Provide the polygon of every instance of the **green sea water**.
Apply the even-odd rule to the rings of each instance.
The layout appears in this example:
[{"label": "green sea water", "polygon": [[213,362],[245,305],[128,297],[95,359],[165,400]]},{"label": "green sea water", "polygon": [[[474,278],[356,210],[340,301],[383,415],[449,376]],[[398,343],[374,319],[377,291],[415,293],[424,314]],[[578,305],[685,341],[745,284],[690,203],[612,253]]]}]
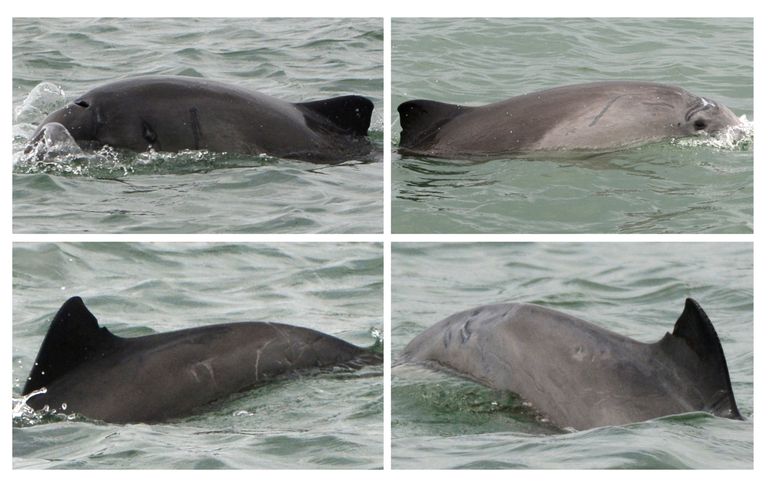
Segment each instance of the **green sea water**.
[{"label": "green sea water", "polygon": [[712,321],[723,345],[737,404],[746,421],[729,420],[704,413],[691,413],[620,426],[603,427],[579,432],[563,431],[542,421],[523,400],[510,393],[497,392],[467,379],[409,364],[395,366],[392,371],[392,465],[394,469],[469,468],[635,468],[752,468],[754,460],[754,412],[753,253],[750,243],[394,243],[392,247],[392,360],[396,360],[408,342],[426,328],[454,313],[480,305],[504,302],[530,302],[558,310],[642,342],[655,342],[672,330],[687,297],[697,299]]},{"label": "green sea water", "polygon": [[[144,244],[98,243],[90,244],[15,244],[13,288],[13,396],[17,400],[52,317],[67,298],[79,294],[100,324],[119,336],[137,336],[217,323],[248,321],[273,321],[309,327],[367,347],[379,342],[383,329],[383,265],[381,244]],[[222,400],[193,416],[159,424],[110,424],[77,418],[25,415],[14,419],[12,431],[13,468],[99,468],[142,469],[173,468],[310,469],[321,468],[376,469],[383,467],[383,367],[369,366],[356,371],[346,370],[299,374]]]},{"label": "green sea water", "polygon": [[[382,160],[383,28],[382,19],[278,19],[231,18],[125,19],[18,18],[13,20],[13,75],[14,137],[13,191],[14,232],[23,233],[373,233],[382,232]],[[226,82],[295,103],[354,93],[369,98],[376,104],[369,133],[375,147],[371,161],[351,161],[337,165],[322,165],[268,157],[251,157],[203,152],[123,154],[108,150],[82,157],[65,156],[43,162],[23,160],[23,147],[45,115],[92,88],[117,79],[148,74],[194,76]]]},{"label": "green sea water", "polygon": [[397,106],[410,99],[426,99],[465,105],[481,105],[548,88],[585,82],[612,80],[642,80],[677,85],[697,95],[718,100],[749,121],[753,120],[753,19],[641,19],[519,18],[497,19],[392,19],[392,222],[393,233],[751,233],[753,229],[753,138],[742,142],[736,147],[720,147],[719,140],[664,142],[588,158],[532,156],[525,159],[503,158],[479,164],[465,161],[440,160],[402,156],[397,153],[400,129]]}]

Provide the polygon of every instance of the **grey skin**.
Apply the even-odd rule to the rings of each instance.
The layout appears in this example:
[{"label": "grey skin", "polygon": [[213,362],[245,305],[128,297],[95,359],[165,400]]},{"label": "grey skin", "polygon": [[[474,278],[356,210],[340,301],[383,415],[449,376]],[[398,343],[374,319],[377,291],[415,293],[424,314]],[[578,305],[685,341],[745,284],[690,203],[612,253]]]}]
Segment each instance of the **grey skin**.
[{"label": "grey skin", "polygon": [[511,303],[483,306],[455,314],[441,321],[414,338],[405,348],[399,362],[424,364],[449,370],[495,389],[515,393],[556,426],[581,430],[602,426],[626,424],[690,411],[705,411],[721,417],[742,419],[735,402],[728,370],[719,338],[706,314],[694,300],[687,298],[684,310],[675,325],[673,333],[666,333],[661,340],[650,344],[636,341],[563,313],[535,305]]},{"label": "grey skin", "polygon": [[617,81],[591,83],[560,87],[515,97],[504,101],[477,107],[469,107],[426,100],[407,101],[398,107],[401,126],[400,153],[445,158],[485,158],[545,151],[600,151],[628,147],[678,137],[711,135],[740,125],[740,121],[730,109],[715,101],[693,95],[678,87],[654,83]]},{"label": "grey skin", "polygon": [[29,142],[36,143],[51,123],[62,124],[82,149],[98,149],[106,145],[139,152],[150,150],[173,152],[188,149],[200,149],[249,155],[267,155],[316,162],[339,162],[368,156],[372,149],[367,136],[373,105],[370,100],[359,96],[345,96],[303,103],[291,103],[257,92],[213,81],[189,77],[156,76],[133,78],[112,82],[91,90],[65,107],[50,114],[41,124]]},{"label": "grey skin", "polygon": [[357,368],[367,364],[382,364],[382,355],[314,330],[289,325],[266,322],[219,324],[133,338],[118,337],[101,327],[79,297],[73,297],[64,304],[56,315],[43,342],[23,391],[24,396],[45,387],[48,392],[30,397],[26,403],[36,410],[48,406],[60,412],[77,413],[92,419],[119,423],[157,422],[189,415],[199,407],[232,394],[250,389],[270,379],[294,372],[342,365]]},{"label": "grey skin", "polygon": [[47,155],[53,157],[60,155],[69,155],[82,153],[81,148],[74,140],[69,132],[62,124],[55,122],[49,122],[39,128],[36,132],[34,138],[29,141],[28,145],[28,149],[40,143],[45,149]]}]

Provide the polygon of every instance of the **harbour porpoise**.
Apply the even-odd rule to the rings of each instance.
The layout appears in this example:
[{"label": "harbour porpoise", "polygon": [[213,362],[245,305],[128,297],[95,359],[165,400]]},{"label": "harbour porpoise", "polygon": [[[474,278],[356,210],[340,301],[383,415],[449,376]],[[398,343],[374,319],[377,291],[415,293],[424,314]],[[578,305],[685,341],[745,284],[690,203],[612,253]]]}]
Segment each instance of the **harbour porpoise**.
[{"label": "harbour porpoise", "polygon": [[539,414],[556,426],[581,430],[602,426],[621,425],[685,412],[702,411],[733,419],[742,419],[735,401],[725,358],[720,341],[709,318],[694,299],[688,298],[673,331],[654,343],[640,342],[563,313],[536,305],[510,303],[482,306],[452,315],[419,334],[405,348],[398,363],[419,363],[444,369],[498,390],[512,392],[531,404]]},{"label": "harbour porpoise", "polygon": [[322,163],[332,163],[367,157],[373,149],[367,136],[374,104],[363,96],[351,95],[299,103],[292,103],[240,87],[205,79],[180,76],[145,76],[114,81],[92,89],[63,108],[51,113],[40,125],[31,138],[26,149],[27,154],[34,150],[37,143],[46,139],[46,132],[56,132],[58,140],[63,127],[82,149],[99,149],[106,146],[140,152],[149,150],[173,152],[189,149],[252,155],[264,155]]},{"label": "harbour porpoise", "polygon": [[484,106],[472,107],[427,100],[413,100],[402,103],[398,108],[402,130],[399,150],[402,154],[443,158],[491,159],[499,156],[562,151],[606,151],[674,138],[689,136],[712,135],[734,128],[736,138],[741,135],[741,121],[730,109],[718,102],[694,95],[676,86],[648,82],[608,81],[565,86],[527,94]]},{"label": "harbour porpoise", "polygon": [[294,372],[339,366],[357,368],[370,364],[382,364],[381,352],[358,347],[335,337],[307,328],[269,322],[249,322],[212,325],[132,338],[118,337],[99,325],[80,297],[67,300],[55,316],[44,339],[23,390],[24,396],[45,387],[46,392],[27,398],[27,404],[37,410],[48,406],[58,412],[76,413],[95,420],[118,423],[158,422],[185,416],[202,406],[232,394],[253,388],[270,379]]}]

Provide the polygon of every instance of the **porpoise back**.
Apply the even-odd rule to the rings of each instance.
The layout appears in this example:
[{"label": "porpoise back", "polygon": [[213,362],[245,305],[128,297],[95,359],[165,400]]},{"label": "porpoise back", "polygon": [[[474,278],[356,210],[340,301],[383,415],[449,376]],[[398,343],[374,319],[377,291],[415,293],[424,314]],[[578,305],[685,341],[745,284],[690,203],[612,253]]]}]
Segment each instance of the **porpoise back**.
[{"label": "porpoise back", "polygon": [[31,139],[31,144],[38,141],[51,124],[61,124],[83,149],[99,149],[105,145],[139,152],[149,150],[173,152],[189,149],[199,149],[249,155],[264,155],[318,162],[339,162],[368,156],[372,148],[367,136],[374,104],[363,96],[349,95],[308,102],[291,103],[254,91],[215,81],[181,76],[148,76],[119,80],[94,88],[63,108],[50,114],[41,124]]},{"label": "porpoise back", "polygon": [[716,134],[740,126],[741,122],[730,109],[715,101],[693,95],[679,87],[655,83],[624,81],[610,81],[564,86],[519,96],[487,105],[472,107],[427,100],[413,100],[402,103],[398,108],[402,130],[399,150],[404,154],[445,158],[487,159],[505,155],[515,155],[546,151],[602,151],[621,148],[678,137]]},{"label": "porpoise back", "polygon": [[338,366],[357,368],[367,364],[381,364],[383,356],[379,352],[358,347],[345,341],[307,328],[268,322],[251,322],[212,325],[132,338],[119,337],[101,327],[79,297],[73,297],[64,304],[53,319],[23,390],[24,396],[45,386],[47,393],[32,396],[26,403],[38,410],[46,406],[67,413],[78,413],[90,418],[112,422],[156,422],[188,415],[197,408],[232,394],[252,388],[269,379],[295,372]]},{"label": "porpoise back", "polygon": [[483,306],[455,314],[439,322],[416,337],[405,348],[399,361],[439,366],[498,390],[510,391],[520,396],[552,423],[563,428],[586,429],[600,426],[625,424],[684,412],[705,411],[718,416],[740,419],[721,343],[709,319],[695,300],[687,299],[684,309],[673,330],[657,342],[649,344],[636,341],[560,312],[530,304],[503,304]]}]

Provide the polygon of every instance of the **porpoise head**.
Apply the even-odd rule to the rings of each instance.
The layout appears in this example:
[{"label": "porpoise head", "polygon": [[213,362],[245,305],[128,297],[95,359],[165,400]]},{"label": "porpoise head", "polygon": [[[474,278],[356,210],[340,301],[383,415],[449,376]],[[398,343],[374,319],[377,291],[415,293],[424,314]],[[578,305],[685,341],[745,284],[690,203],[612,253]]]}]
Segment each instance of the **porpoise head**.
[{"label": "porpoise head", "polygon": [[97,133],[98,118],[95,111],[91,109],[90,103],[83,99],[77,99],[66,106],[52,113],[43,121],[30,139],[30,143],[34,143],[44,137],[47,132],[50,132],[50,128],[56,128],[59,133],[65,129],[81,148],[89,149],[100,147],[104,144],[98,144]]},{"label": "porpoise head", "polygon": [[55,157],[59,155],[71,155],[81,153],[80,148],[66,127],[57,122],[48,122],[40,126],[36,131],[33,137],[29,140],[23,154],[39,159],[46,157]]},{"label": "porpoise head", "polygon": [[691,101],[688,103],[684,117],[684,121],[680,123],[680,127],[684,129],[685,135],[702,136],[706,135],[711,136],[732,131],[734,136],[740,137],[740,133],[741,120],[726,106],[718,102],[706,98],[693,96]]},{"label": "porpoise head", "polygon": [[[116,99],[108,111],[100,104],[96,94],[88,93],[64,107],[50,114],[40,125],[29,141],[33,142],[40,139],[42,133],[53,124],[61,124],[81,148],[87,150],[97,150],[106,145],[126,148],[141,152],[155,146],[157,135],[150,125],[143,121],[136,111],[131,108],[128,100]],[[115,139],[115,134],[119,135],[119,139]],[[122,127],[126,130],[115,130]],[[127,130],[132,127],[137,130]]]}]

